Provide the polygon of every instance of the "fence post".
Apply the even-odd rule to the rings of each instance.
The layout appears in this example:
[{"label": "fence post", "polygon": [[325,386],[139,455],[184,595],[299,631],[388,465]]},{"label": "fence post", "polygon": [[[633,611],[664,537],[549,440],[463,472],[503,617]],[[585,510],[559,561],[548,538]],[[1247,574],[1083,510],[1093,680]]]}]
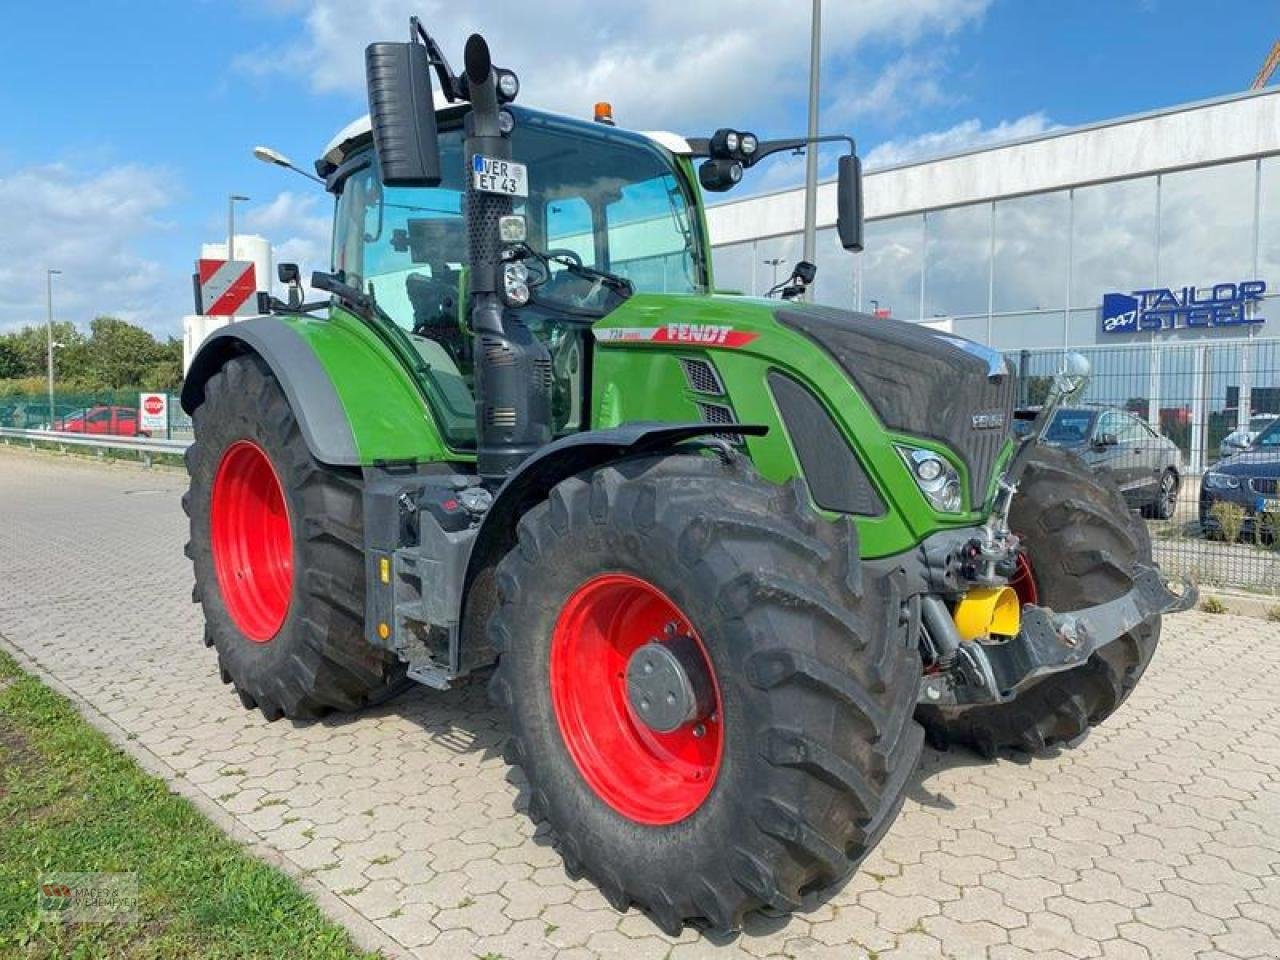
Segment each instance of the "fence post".
[{"label": "fence post", "polygon": [[1253,340],[1244,340],[1241,346],[1241,357],[1240,380],[1238,391],[1237,429],[1248,431],[1252,412],[1251,394],[1253,375]]},{"label": "fence post", "polygon": [[1197,475],[1203,471],[1206,421],[1205,398],[1206,364],[1208,348],[1203,343],[1195,346],[1193,370],[1190,451],[1190,472]]}]

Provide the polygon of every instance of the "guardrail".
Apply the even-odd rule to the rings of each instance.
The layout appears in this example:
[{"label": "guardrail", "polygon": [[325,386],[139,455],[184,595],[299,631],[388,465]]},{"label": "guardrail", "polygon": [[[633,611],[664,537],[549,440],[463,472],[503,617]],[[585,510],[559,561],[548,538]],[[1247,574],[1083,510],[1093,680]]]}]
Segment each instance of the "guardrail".
[{"label": "guardrail", "polygon": [[157,454],[182,455],[190,441],[103,435],[93,435],[47,430],[0,427],[0,439],[6,446],[15,441],[24,441],[34,449],[37,443],[56,445],[63,453],[69,445],[96,449],[100,457],[108,450],[128,450],[140,454],[142,462],[149,468],[152,464],[152,457]]}]

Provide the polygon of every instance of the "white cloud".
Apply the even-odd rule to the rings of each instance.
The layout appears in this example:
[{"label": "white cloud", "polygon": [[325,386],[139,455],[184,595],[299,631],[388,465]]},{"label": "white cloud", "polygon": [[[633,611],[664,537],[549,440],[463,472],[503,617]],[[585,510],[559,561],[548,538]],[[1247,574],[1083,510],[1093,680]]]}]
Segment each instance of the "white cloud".
[{"label": "white cloud", "polygon": [[[522,102],[587,117],[594,101],[611,100],[621,123],[634,128],[696,129],[715,122],[761,126],[778,121],[784,108],[805,93],[807,79],[809,4],[774,0],[722,0],[716,4],[668,0],[606,5],[590,0],[564,0],[537,8],[502,0],[483,5],[478,12],[439,0],[421,0],[415,5],[457,69],[468,33],[483,29],[498,63],[520,72],[525,89]],[[370,41],[407,37],[406,7],[398,0],[313,0],[305,6],[300,40],[283,48],[251,50],[236,60],[237,68],[254,75],[305,75],[315,92],[363,93],[363,47]],[[908,46],[925,37],[946,36],[982,17],[991,0],[847,0],[827,5],[823,13],[824,63],[831,72],[855,51],[875,41]],[[885,82],[902,84],[909,63],[889,68],[899,77]]]},{"label": "white cloud", "polygon": [[167,314],[180,308],[173,292],[187,289],[155,260],[138,252],[143,239],[170,228],[160,217],[173,200],[177,189],[169,172],[131,163],[92,172],[57,163],[24,167],[0,174],[0,210],[4,211],[4,228],[0,233],[0,330],[45,320],[45,269],[59,269],[63,275],[55,278],[55,316],[85,325],[98,313],[130,317],[157,331],[176,334],[176,317]]},{"label": "white cloud", "polygon": [[1009,121],[1002,121],[994,126],[984,127],[979,119],[970,119],[943,130],[931,132],[914,137],[885,141],[872,149],[864,156],[867,169],[878,168],[924,158],[942,155],[962,150],[1033,136],[1060,127],[1051,122],[1041,111]]}]

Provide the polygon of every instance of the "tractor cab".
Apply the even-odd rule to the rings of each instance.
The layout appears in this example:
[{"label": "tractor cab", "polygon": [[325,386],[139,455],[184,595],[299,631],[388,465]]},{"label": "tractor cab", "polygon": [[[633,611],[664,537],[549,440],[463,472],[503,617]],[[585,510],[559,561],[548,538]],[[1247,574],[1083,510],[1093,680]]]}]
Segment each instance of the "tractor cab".
[{"label": "tractor cab", "polygon": [[[591,325],[636,293],[706,294],[710,284],[709,248],[688,161],[645,134],[511,106],[513,160],[531,172],[524,195],[513,199],[512,214],[525,222],[524,292],[519,317],[548,350],[551,362],[553,433],[558,436],[582,429]],[[382,180],[367,118],[345,129],[318,164],[337,199],[333,248],[334,267],[346,284],[368,292],[419,352],[451,447],[474,448],[474,350],[468,322],[467,166],[464,161],[463,109],[449,108],[438,114],[441,179],[435,186],[387,186]]]}]

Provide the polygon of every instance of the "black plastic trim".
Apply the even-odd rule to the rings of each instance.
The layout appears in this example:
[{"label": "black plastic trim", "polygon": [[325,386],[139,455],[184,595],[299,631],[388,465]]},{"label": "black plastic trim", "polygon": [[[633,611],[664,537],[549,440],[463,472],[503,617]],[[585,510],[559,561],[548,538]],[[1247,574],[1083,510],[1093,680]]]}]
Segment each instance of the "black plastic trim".
[{"label": "black plastic trim", "polygon": [[856,453],[821,402],[807,387],[780,371],[774,370],[768,374],[768,382],[815,504],[822,509],[840,513],[872,517],[884,516],[887,512],[885,502],[869,478]]}]

